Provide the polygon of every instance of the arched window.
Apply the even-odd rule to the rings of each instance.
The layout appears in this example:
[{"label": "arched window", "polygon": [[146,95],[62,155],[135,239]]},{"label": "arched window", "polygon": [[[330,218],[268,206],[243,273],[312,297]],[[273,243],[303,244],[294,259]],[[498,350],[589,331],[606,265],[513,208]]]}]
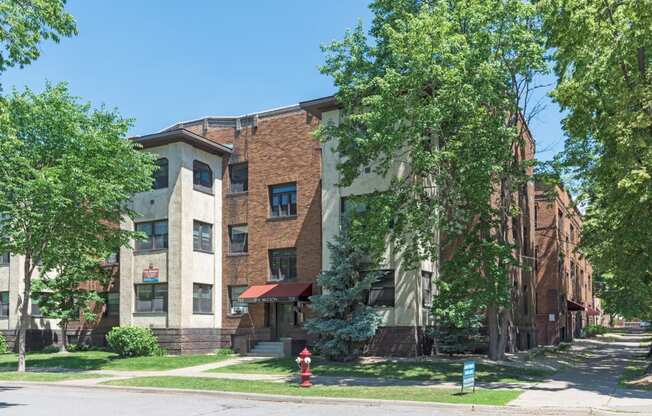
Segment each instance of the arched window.
[{"label": "arched window", "polygon": [[208,165],[202,162],[194,161],[193,164],[193,181],[195,188],[200,188],[212,190],[213,180],[212,171]]},{"label": "arched window", "polygon": [[153,189],[158,189],[167,188],[168,186],[169,171],[168,164],[168,159],[164,158],[156,160],[155,164],[157,167],[153,174]]}]

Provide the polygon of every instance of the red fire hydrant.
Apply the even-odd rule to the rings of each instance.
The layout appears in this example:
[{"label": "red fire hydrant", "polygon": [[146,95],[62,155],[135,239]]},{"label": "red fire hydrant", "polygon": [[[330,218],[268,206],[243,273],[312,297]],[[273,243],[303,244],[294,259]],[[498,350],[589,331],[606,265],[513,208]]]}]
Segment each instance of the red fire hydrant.
[{"label": "red fire hydrant", "polygon": [[312,374],[310,370],[311,356],[311,352],[305,347],[300,353],[296,360],[297,363],[300,367],[300,379],[301,377],[300,387],[310,387],[313,385],[310,380]]}]

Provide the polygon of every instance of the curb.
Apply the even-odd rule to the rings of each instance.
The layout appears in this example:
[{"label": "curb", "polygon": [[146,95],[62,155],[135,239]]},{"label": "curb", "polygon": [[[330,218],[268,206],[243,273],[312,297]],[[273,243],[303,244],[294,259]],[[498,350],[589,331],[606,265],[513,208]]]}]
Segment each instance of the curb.
[{"label": "curb", "polygon": [[432,409],[452,410],[475,414],[500,415],[510,415],[539,414],[544,411],[546,416],[572,416],[605,415],[624,414],[616,410],[589,408],[532,408],[512,406],[508,405],[504,406],[464,404],[413,401],[351,398],[313,397],[263,394],[186,389],[100,385],[82,385],[39,382],[8,382],[1,385],[6,386],[26,387],[33,386],[86,389],[91,390],[111,390],[135,393],[205,396],[229,399],[279,403],[302,404],[335,405],[339,404],[366,407],[383,407],[387,406]]}]

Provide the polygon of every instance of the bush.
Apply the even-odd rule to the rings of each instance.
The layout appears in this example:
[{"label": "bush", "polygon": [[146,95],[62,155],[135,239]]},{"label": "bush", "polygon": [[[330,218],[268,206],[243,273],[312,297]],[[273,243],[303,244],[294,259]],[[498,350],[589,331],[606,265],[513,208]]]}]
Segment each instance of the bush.
[{"label": "bush", "polygon": [[214,354],[218,356],[229,356],[234,354],[234,351],[230,348],[219,348],[215,350]]},{"label": "bush", "polygon": [[44,347],[40,352],[48,354],[57,353],[61,351],[61,349],[57,346],[53,345],[49,345],[49,346]]},{"label": "bush", "polygon": [[91,346],[87,344],[81,343],[82,344],[78,344],[72,343],[74,344],[68,344],[65,349],[69,352],[80,352],[89,351],[91,350]]},{"label": "bush", "polygon": [[149,356],[158,355],[163,355],[164,351],[159,345],[157,340],[150,328],[145,328],[129,326],[127,327],[114,327],[106,336],[107,342],[109,346],[110,350],[118,354],[122,357]]},{"label": "bush", "polygon": [[7,349],[8,351],[7,343],[5,338],[1,333],[0,336],[0,354],[4,354],[8,352]]},{"label": "bush", "polygon": [[599,325],[587,325],[585,328],[585,333],[587,337],[590,337],[598,335],[602,335],[606,333],[607,332],[607,328],[603,326]]}]

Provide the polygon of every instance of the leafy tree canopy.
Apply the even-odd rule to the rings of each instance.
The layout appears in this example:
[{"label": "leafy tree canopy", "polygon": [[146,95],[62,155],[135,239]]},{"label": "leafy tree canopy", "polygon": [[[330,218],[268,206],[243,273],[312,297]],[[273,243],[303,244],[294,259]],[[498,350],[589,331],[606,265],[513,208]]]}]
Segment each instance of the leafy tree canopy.
[{"label": "leafy tree canopy", "polygon": [[[509,309],[511,298],[510,270],[519,263],[513,257],[512,242],[508,237],[510,222],[522,207],[514,201],[513,193],[525,186],[529,164],[524,157],[515,157],[515,149],[523,149],[523,115],[528,113],[527,103],[534,76],[546,69],[543,38],[534,5],[520,0],[472,0],[454,1],[432,0],[376,0],[370,5],[375,17],[368,37],[360,26],[325,48],[328,54],[323,72],[333,77],[343,114],[338,125],[324,125],[318,134],[327,145],[336,137],[336,150],[340,155],[341,186],[351,185],[365,166],[371,166],[376,174],[395,176],[389,191],[377,196],[391,216],[390,227],[365,227],[366,236],[387,233],[400,250],[404,264],[416,268],[421,260],[438,260],[443,250],[443,258],[461,264],[463,259],[473,266],[442,273],[442,281],[449,280],[458,292],[475,300],[469,305],[495,315]],[[469,304],[450,299],[449,308]],[[442,237],[447,244],[442,251]]]},{"label": "leafy tree canopy", "polygon": [[631,317],[652,317],[652,184],[652,41],[652,0],[627,1],[547,0],[540,2],[549,47],[553,50],[558,84],[552,96],[567,113],[562,125],[567,136],[564,151],[555,159],[555,164],[574,186],[578,203],[587,206],[582,235],[582,246],[600,277],[598,289],[609,311]]},{"label": "leafy tree canopy", "polygon": [[51,40],[58,43],[62,36],[71,36],[77,34],[76,24],[72,16],[65,11],[65,0],[1,0],[0,5],[0,72],[17,65],[22,67],[37,59],[40,55],[39,44],[44,40]]}]

